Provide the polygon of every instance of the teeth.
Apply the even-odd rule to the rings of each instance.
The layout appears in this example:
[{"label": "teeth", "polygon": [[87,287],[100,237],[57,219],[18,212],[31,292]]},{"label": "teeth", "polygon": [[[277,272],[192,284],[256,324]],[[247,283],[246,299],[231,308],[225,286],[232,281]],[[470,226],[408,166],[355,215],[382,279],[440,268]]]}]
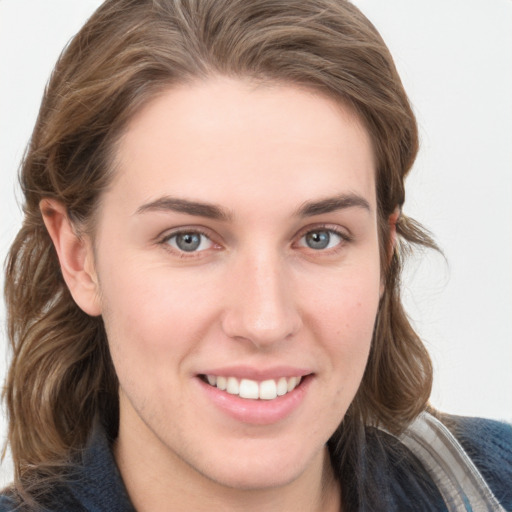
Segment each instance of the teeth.
[{"label": "teeth", "polygon": [[277,388],[276,384],[274,380],[267,380],[260,383],[259,389],[259,399],[270,400],[277,398]]},{"label": "teeth", "polygon": [[242,379],[240,383],[239,394],[240,397],[250,399],[255,399],[259,398],[259,387],[257,382],[250,380],[246,379]]},{"label": "teeth", "polygon": [[249,379],[242,379],[240,380],[235,377],[229,377],[210,375],[206,375],[206,379],[210,385],[215,387],[230,394],[236,395],[246,399],[253,399],[272,400],[294,390],[302,380],[302,377],[282,377],[277,380],[267,380],[260,382]]},{"label": "teeth", "polygon": [[277,395],[280,396],[285,395],[288,391],[288,386],[287,379],[283,377],[278,380],[277,385]]},{"label": "teeth", "polygon": [[230,394],[238,395],[239,393],[239,389],[240,389],[238,380],[234,377],[229,377],[227,380],[227,384],[226,391]]},{"label": "teeth", "polygon": [[288,379],[287,386],[287,391],[289,392],[293,390],[297,385],[298,384],[297,379],[296,377],[290,377],[292,378]]},{"label": "teeth", "polygon": [[227,380],[225,377],[219,376],[216,379],[217,382],[216,383],[217,388],[221,390],[226,390],[227,386]]}]

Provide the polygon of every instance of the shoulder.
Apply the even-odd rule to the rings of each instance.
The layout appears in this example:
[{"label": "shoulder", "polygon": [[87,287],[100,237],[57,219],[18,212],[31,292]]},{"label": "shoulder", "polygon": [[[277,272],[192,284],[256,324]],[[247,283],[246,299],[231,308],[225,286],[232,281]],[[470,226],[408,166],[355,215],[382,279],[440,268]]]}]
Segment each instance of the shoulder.
[{"label": "shoulder", "polygon": [[85,512],[85,510],[68,492],[60,490],[47,496],[42,503],[31,505],[29,505],[17,499],[11,494],[3,492],[0,496],[0,512]]},{"label": "shoulder", "polygon": [[366,427],[366,441],[361,456],[361,461],[357,470],[357,483],[361,486],[360,497],[364,499],[360,510],[385,511],[393,511],[412,510],[420,512],[442,512],[447,510],[440,492],[431,476],[414,453],[395,436],[378,428]]},{"label": "shoulder", "polygon": [[506,510],[512,510],[512,425],[498,421],[479,418],[465,417],[445,415],[440,418],[457,439],[482,475],[498,500]]},{"label": "shoulder", "polygon": [[4,495],[0,495],[0,512],[10,512],[14,510],[15,509],[14,504],[11,500]]},{"label": "shoulder", "polygon": [[19,505],[5,490],[0,493],[0,512],[18,512],[19,508]]},{"label": "shoulder", "polygon": [[[78,452],[72,462],[65,468],[61,468],[61,474],[59,478],[55,478],[46,488],[39,488],[38,502],[39,506],[37,512],[112,512],[117,511],[134,512],[133,508],[116,465],[111,451],[109,439],[99,420],[95,420],[88,442],[82,451]],[[34,507],[25,505],[21,506],[15,498],[7,492],[0,492],[0,512],[35,512]]]}]

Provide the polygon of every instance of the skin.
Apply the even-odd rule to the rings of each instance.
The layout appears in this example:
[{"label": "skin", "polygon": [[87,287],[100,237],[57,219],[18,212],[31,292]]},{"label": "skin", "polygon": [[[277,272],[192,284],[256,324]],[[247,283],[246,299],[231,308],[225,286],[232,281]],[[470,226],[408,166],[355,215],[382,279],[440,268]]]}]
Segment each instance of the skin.
[{"label": "skin", "polygon": [[[368,356],[382,285],[379,265],[374,158],[369,136],[353,111],[315,92],[291,85],[268,85],[218,77],[168,90],[144,107],[130,122],[118,148],[115,179],[101,199],[93,241],[75,236],[63,206],[53,200],[43,200],[42,211],[59,255],[64,276],[76,302],[89,314],[103,316],[120,387],[120,428],[114,454],[136,510],[194,510],[339,511],[341,492],[332,472],[325,443],[339,425],[359,386]],[[261,425],[232,418],[211,402],[198,375],[237,365],[257,371],[283,366],[308,370],[307,386],[298,406],[281,420]],[[175,233],[202,232],[199,251],[180,252]],[[223,215],[212,219],[210,210],[176,211],[177,199],[214,205]],[[329,247],[320,249],[309,247],[307,233],[329,234]],[[323,207],[314,212],[312,202]]]}]

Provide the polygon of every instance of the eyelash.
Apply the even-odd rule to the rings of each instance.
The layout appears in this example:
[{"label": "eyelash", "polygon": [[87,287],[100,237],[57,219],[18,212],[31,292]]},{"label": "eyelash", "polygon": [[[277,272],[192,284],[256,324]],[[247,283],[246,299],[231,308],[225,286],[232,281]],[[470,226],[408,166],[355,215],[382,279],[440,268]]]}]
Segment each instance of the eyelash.
[{"label": "eyelash", "polygon": [[197,257],[197,255],[208,249],[206,249],[199,251],[192,251],[188,252],[171,246],[169,242],[174,238],[180,235],[198,235],[202,236],[206,238],[210,241],[213,246],[217,245],[213,240],[211,235],[205,231],[197,228],[191,228],[189,229],[180,229],[167,234],[159,239],[158,243],[164,247],[168,251],[177,256],[181,258],[192,258]]},{"label": "eyelash", "polygon": [[299,234],[298,239],[299,242],[305,238],[309,234],[313,233],[326,232],[332,235],[333,234],[340,238],[340,242],[333,247],[325,249],[315,249],[308,247],[304,247],[315,253],[331,254],[335,254],[339,251],[348,243],[352,242],[353,238],[345,230],[341,230],[338,226],[327,225],[322,225],[314,226],[312,227],[310,226]]},{"label": "eyelash", "polygon": [[[188,252],[171,246],[169,243],[172,239],[181,235],[198,235],[203,236],[209,240],[213,246],[221,247],[220,245],[213,241],[211,234],[203,230],[196,228],[180,229],[167,234],[159,239],[158,243],[163,246],[167,251],[171,252],[181,258],[191,258],[198,257],[199,254],[209,249],[209,248],[198,251],[192,251]],[[319,226],[309,227],[301,232],[296,238],[298,242],[294,242],[294,245],[304,239],[309,234],[314,233],[325,232],[338,236],[341,240],[336,246],[325,249],[315,249],[305,246],[301,246],[315,253],[330,253],[335,254],[346,244],[352,242],[353,238],[344,231],[331,225],[317,225]]]}]

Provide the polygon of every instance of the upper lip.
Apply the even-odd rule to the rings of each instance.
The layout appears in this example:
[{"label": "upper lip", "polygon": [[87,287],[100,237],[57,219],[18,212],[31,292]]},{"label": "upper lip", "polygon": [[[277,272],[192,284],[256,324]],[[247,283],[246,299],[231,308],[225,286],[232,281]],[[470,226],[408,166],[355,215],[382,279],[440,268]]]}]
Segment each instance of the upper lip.
[{"label": "upper lip", "polygon": [[231,366],[225,367],[212,368],[199,373],[199,375],[209,375],[229,377],[235,377],[239,379],[248,379],[258,381],[262,381],[272,379],[278,379],[282,377],[302,377],[313,373],[311,369],[288,366],[277,366],[264,369],[251,366]]}]

